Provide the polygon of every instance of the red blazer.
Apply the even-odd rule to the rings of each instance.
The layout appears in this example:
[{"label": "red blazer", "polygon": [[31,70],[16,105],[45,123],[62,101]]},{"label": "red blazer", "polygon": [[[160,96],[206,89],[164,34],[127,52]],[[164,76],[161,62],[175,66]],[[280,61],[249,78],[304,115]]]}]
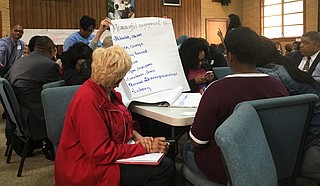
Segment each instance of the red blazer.
[{"label": "red blazer", "polygon": [[139,144],[129,144],[125,143],[132,137],[132,127],[135,127],[130,114],[121,101],[121,95],[114,90],[111,91],[116,101],[116,105],[112,104],[101,87],[92,82],[91,77],[79,88],[70,104],[67,112],[63,130],[59,145],[55,162],[55,181],[57,186],[62,185],[85,185],[104,185],[113,186],[120,185],[120,170],[119,165],[114,163],[117,159],[130,157],[138,155],[145,154],[146,150]]}]

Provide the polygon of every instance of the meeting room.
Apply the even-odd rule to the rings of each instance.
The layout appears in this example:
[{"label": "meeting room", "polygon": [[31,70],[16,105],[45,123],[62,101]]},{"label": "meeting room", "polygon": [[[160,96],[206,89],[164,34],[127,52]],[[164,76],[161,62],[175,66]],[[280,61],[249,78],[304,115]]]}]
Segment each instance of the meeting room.
[{"label": "meeting room", "polygon": [[320,185],[320,5],[320,0],[115,0],[0,0],[0,151],[0,185],[49,186],[95,185],[126,186],[156,185],[163,186],[221,186],[225,185],[244,186],[313,186]]}]

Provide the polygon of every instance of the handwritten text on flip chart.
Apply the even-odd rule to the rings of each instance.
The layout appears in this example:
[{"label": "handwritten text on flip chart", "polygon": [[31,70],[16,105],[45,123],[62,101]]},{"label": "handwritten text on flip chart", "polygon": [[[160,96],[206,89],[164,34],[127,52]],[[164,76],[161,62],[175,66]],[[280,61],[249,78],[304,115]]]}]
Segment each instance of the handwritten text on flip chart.
[{"label": "handwritten text on flip chart", "polygon": [[136,18],[134,19],[124,19],[112,21],[111,33],[114,44],[122,46],[130,55],[133,63],[131,70],[129,71],[124,79],[128,89],[130,92],[130,98],[135,98],[164,90],[171,89],[176,87],[182,85],[188,89],[178,52],[173,31],[171,19],[155,18]]}]

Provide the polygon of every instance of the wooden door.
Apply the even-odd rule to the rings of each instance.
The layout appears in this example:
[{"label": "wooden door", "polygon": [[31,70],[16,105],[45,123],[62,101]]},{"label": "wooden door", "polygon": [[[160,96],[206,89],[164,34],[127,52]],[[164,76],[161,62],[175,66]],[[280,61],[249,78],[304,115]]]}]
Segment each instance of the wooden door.
[{"label": "wooden door", "polygon": [[219,29],[222,31],[224,37],[226,32],[227,19],[221,18],[206,18],[205,20],[206,24],[206,28],[205,26],[206,32],[206,38],[210,45],[211,44],[217,44],[217,45],[221,43],[221,41],[217,34],[217,33]]}]

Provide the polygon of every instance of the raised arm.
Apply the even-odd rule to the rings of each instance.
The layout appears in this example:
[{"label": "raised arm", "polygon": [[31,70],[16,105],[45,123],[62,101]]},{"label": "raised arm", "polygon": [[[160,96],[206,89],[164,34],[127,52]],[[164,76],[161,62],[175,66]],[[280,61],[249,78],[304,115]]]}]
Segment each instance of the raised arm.
[{"label": "raised arm", "polygon": [[95,36],[91,42],[89,43],[89,47],[91,47],[94,51],[98,46],[98,41],[100,40],[101,36],[104,32],[105,30],[109,29],[111,24],[111,20],[107,18],[103,19],[100,23],[100,24],[99,28]]}]

